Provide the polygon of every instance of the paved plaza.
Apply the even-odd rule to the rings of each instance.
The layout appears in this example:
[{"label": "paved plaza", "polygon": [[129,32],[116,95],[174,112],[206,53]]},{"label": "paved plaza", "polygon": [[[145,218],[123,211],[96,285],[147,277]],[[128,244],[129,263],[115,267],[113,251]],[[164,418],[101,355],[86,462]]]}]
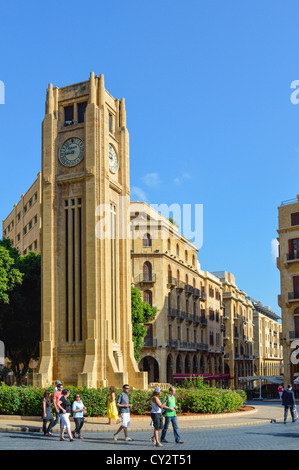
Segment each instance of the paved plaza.
[{"label": "paved plaza", "polygon": [[51,438],[44,437],[41,433],[5,432],[0,432],[0,450],[94,450],[115,453],[122,451],[132,452],[139,451],[182,453],[188,454],[188,451],[199,450],[299,450],[299,423],[293,423],[287,424],[279,423],[253,426],[210,429],[186,431],[181,435],[185,443],[180,445],[174,442],[172,432],[167,436],[169,443],[164,445],[162,449],[154,447],[149,438],[151,434],[146,432],[129,433],[134,440],[126,443],[121,436],[117,442],[112,440],[111,433],[84,433],[85,440],[80,440],[60,442],[58,432]]},{"label": "paved plaza", "polygon": [[[22,432],[16,421],[11,430],[6,430],[0,421],[0,450],[95,450],[116,455],[120,452],[126,451],[126,455],[143,455],[145,460],[154,453],[168,453],[188,456],[188,451],[201,450],[248,450],[299,450],[299,421],[292,423],[289,416],[288,424],[283,424],[283,408],[279,402],[252,402],[255,408],[255,412],[236,417],[231,416],[227,418],[215,417],[199,420],[179,420],[181,434],[184,444],[175,444],[171,427],[167,435],[168,443],[161,449],[154,447],[150,440],[152,430],[146,421],[133,425],[129,434],[133,440],[125,443],[123,433],[120,433],[118,441],[114,441],[112,437],[115,427],[109,428],[104,424],[100,425],[94,424],[94,428],[86,422],[86,428],[83,434],[84,440],[77,439],[73,442],[59,440],[59,429],[55,428],[54,437],[45,437],[41,432],[33,431],[33,427],[28,430],[24,427]],[[95,429],[91,433],[90,429]]]}]

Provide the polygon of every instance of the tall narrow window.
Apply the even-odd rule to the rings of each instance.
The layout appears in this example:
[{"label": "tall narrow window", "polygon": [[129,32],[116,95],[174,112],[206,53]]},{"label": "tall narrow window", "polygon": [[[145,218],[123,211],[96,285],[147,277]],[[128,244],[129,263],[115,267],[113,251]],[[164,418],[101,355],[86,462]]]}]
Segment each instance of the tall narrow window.
[{"label": "tall narrow window", "polygon": [[65,214],[64,225],[65,230],[64,249],[64,267],[65,289],[65,341],[74,343],[82,341],[82,252],[82,210],[79,202],[79,198],[74,199],[65,200],[64,205]]},{"label": "tall narrow window", "polygon": [[74,116],[74,112],[73,105],[69,105],[71,106],[65,106],[64,109],[64,124],[65,126],[72,125],[73,123]]},{"label": "tall narrow window", "polygon": [[293,279],[293,286],[294,298],[299,298],[299,276],[294,276]]},{"label": "tall narrow window", "polygon": [[65,209],[66,207],[65,214],[65,321],[66,319],[65,326],[65,338],[67,343],[69,340],[69,320],[68,322],[69,314],[69,290],[68,283],[69,285],[68,274],[68,268],[69,264],[68,259],[69,254],[68,253],[68,213],[67,200],[65,203]]},{"label": "tall narrow window", "polygon": [[152,245],[152,241],[151,237],[149,233],[146,233],[143,237],[143,246],[146,247],[151,247]]},{"label": "tall narrow window", "polygon": [[[82,322],[83,318],[82,311],[83,313],[82,306],[82,211],[81,206],[78,207],[79,229],[79,341],[82,341]],[[82,198],[78,199],[78,204],[81,204],[81,199]]]},{"label": "tall narrow window", "polygon": [[147,303],[151,306],[152,306],[152,292],[149,290],[143,292],[143,301]]},{"label": "tall narrow window", "polygon": [[143,280],[146,281],[152,281],[152,267],[151,263],[147,261],[147,262],[144,263],[143,268]]},{"label": "tall narrow window", "polygon": [[112,114],[109,113],[109,132],[112,132],[113,130],[113,118]]},{"label": "tall narrow window", "polygon": [[117,343],[117,334],[118,330],[117,317],[117,305],[116,298],[117,294],[116,279],[116,262],[117,257],[116,248],[116,209],[114,205],[110,203],[110,240],[111,248],[110,246],[111,254],[111,279],[110,283],[111,295],[111,312],[112,330],[113,340]]},{"label": "tall narrow window", "polygon": [[294,326],[295,334],[295,338],[299,338],[299,309],[297,309],[299,308],[295,309],[294,313],[296,314],[294,317]]},{"label": "tall narrow window", "polygon": [[289,242],[289,260],[296,259],[299,257],[299,239],[291,239],[287,242]]},{"label": "tall narrow window", "polygon": [[84,121],[85,111],[87,106],[87,102],[80,102],[82,103],[77,103],[77,109],[78,123],[83,123]]}]

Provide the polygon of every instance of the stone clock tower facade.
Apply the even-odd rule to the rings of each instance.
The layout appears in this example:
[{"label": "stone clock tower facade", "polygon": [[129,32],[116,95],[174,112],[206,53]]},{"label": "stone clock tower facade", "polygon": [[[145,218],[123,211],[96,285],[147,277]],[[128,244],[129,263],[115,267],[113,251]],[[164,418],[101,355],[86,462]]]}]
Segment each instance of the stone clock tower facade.
[{"label": "stone clock tower facade", "polygon": [[120,387],[125,383],[138,388],[147,388],[147,373],[139,372],[133,350],[131,319],[131,279],[129,221],[130,193],[129,178],[129,141],[124,100],[114,99],[105,89],[103,75],[96,76],[92,72],[88,81],[61,88],[54,87],[50,84],[47,91],[46,110],[42,128],[42,202],[41,211],[42,227],[41,242],[42,264],[42,334],[38,372],[34,376],[34,385],[47,386],[57,379],[65,383],[90,387],[113,385]]}]

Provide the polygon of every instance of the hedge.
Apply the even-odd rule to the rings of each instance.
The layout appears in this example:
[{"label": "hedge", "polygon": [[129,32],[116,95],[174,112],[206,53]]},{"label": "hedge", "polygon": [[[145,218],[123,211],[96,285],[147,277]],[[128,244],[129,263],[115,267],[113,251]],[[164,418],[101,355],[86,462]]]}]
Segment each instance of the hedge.
[{"label": "hedge", "polygon": [[[193,387],[188,388],[176,387],[176,401],[178,408],[178,412],[205,413],[209,413],[213,414],[217,413],[237,411],[246,399],[246,393],[242,390],[221,389],[206,387],[198,389]],[[20,386],[8,386],[3,383],[0,387],[0,415],[41,416],[42,410],[42,401],[45,389],[53,393],[53,386],[46,389],[35,387]],[[109,392],[108,388],[97,389],[69,386],[71,387],[64,387],[70,389],[70,395],[69,400],[73,403],[75,394],[79,393],[83,402],[87,409],[87,416],[91,417],[100,416],[106,416],[106,410],[105,403]],[[132,403],[131,413],[139,415],[143,415],[151,411],[151,404],[152,390],[130,390],[130,403]],[[161,399],[168,393],[163,390]],[[119,394],[123,390],[117,389],[115,394]]]}]

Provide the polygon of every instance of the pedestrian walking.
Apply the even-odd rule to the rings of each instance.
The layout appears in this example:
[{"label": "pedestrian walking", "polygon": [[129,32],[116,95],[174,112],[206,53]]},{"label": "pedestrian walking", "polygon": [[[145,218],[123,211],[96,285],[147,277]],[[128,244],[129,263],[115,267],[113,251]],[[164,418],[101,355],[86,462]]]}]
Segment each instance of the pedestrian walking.
[{"label": "pedestrian walking", "polygon": [[282,400],[283,386],[281,385],[278,386],[278,391],[280,400]]},{"label": "pedestrian walking", "polygon": [[166,410],[164,415],[165,421],[161,436],[161,442],[167,443],[166,436],[167,431],[170,423],[172,423],[173,431],[176,444],[177,443],[182,444],[183,442],[180,437],[178,430],[178,424],[176,412],[177,409],[175,395],[176,392],[175,387],[171,386],[169,389],[169,393],[162,401],[162,403],[166,403]]},{"label": "pedestrian walking", "polygon": [[117,432],[113,435],[113,439],[117,441],[118,435],[121,431],[122,430],[124,431],[125,439],[126,441],[130,441],[132,440],[129,436],[128,438],[128,433],[127,428],[129,427],[130,423],[130,409],[133,405],[129,403],[129,386],[130,385],[127,384],[123,385],[123,392],[119,394],[116,405],[120,410],[121,421],[122,423]]},{"label": "pedestrian walking", "polygon": [[53,392],[53,393],[57,392],[59,384],[60,385],[62,385],[62,383],[58,380],[55,381],[55,386]]},{"label": "pedestrian walking", "polygon": [[56,415],[53,425],[53,429],[56,425],[56,424],[60,423],[61,417],[61,415],[57,406],[57,404],[62,395],[63,387],[63,385],[62,384],[58,384],[57,387],[57,391],[53,393],[53,403],[55,411],[55,415]]},{"label": "pedestrian walking", "polygon": [[292,386],[293,385],[289,384],[287,389],[283,391],[282,396],[282,404],[284,407],[284,423],[285,425],[287,421],[288,411],[289,409],[291,414],[292,419],[292,423],[296,421],[295,412],[297,411],[296,408],[296,404],[294,392],[292,390]]},{"label": "pedestrian walking", "polygon": [[116,420],[116,424],[118,424],[121,422],[116,404],[116,398],[115,387],[111,386],[109,390],[110,392],[107,398],[106,403],[108,422],[107,424],[110,425],[112,424],[112,420]]},{"label": "pedestrian walking", "polygon": [[70,439],[70,441],[74,441],[74,438],[72,436],[70,428],[71,428],[70,423],[70,419],[69,419],[71,412],[71,403],[68,399],[70,394],[70,391],[66,389],[62,390],[62,395],[58,401],[57,404],[61,417],[60,426],[60,440],[66,440],[64,437],[65,428],[67,431],[68,435]]},{"label": "pedestrian walking", "polygon": [[[162,409],[166,408],[167,406],[166,402],[162,403],[159,398],[162,392],[160,387],[156,387],[153,394],[151,401],[152,406],[151,413],[151,418],[153,423],[154,431],[154,436],[151,437],[152,442],[158,447],[164,447],[159,441],[159,434],[162,430],[164,426],[163,425],[163,420]],[[169,410],[174,411],[174,408],[168,408]]]},{"label": "pedestrian walking", "polygon": [[[43,427],[43,431],[45,436],[52,436],[52,429],[54,421],[54,418],[52,413],[51,402],[51,392],[49,391],[45,391],[42,403],[43,413],[42,411]],[[47,426],[48,420],[49,421],[48,428]]]},{"label": "pedestrian walking", "polygon": [[79,439],[83,439],[82,435],[81,434],[81,430],[84,424],[84,414],[86,410],[86,408],[83,403],[79,394],[75,394],[75,400],[73,403],[72,408],[73,416],[75,424],[75,430],[72,432],[74,439],[77,433]]}]

